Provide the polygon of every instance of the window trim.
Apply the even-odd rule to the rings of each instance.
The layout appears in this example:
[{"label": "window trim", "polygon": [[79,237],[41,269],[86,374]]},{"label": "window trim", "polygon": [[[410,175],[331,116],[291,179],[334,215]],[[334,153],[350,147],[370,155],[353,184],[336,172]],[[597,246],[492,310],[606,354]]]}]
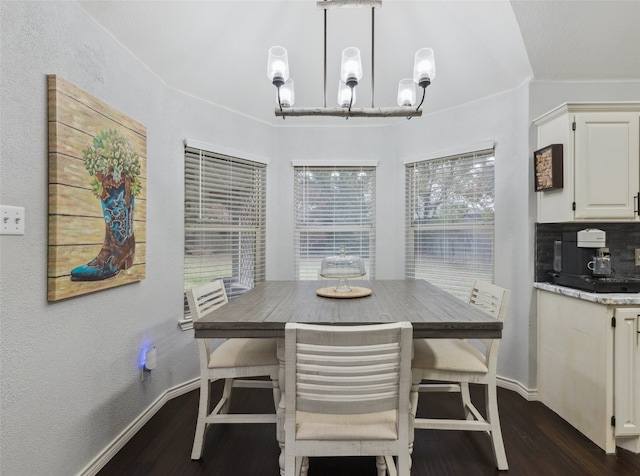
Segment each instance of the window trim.
[{"label": "window trim", "polygon": [[291,161],[292,167],[341,167],[345,168],[360,167],[379,167],[379,161],[375,160],[324,160],[320,161],[314,160],[297,159]]},{"label": "window trim", "polygon": [[[185,170],[186,158],[189,149],[216,156],[224,160],[237,160],[238,162],[253,163],[263,169],[264,200],[262,205],[263,209],[261,213],[263,217],[263,221],[261,225],[263,237],[262,238],[264,250],[266,247],[266,191],[267,169],[270,159],[265,157],[207,143],[190,139],[184,139],[184,146],[182,150],[183,174]],[[182,331],[188,330],[193,328],[193,319],[189,313],[185,312],[178,323]],[[263,261],[266,257],[266,252],[261,248],[256,252],[263,255]],[[186,195],[186,175],[183,175],[183,184],[185,188],[184,192]],[[183,232],[186,232],[186,224],[184,216],[183,219]],[[242,231],[239,227],[235,226],[232,231]],[[223,231],[229,227],[222,226],[219,231]],[[183,245],[183,254],[186,246],[186,241]],[[266,268],[266,261],[262,266]],[[263,269],[265,276],[267,270]],[[184,278],[184,269],[183,271],[183,280]]]},{"label": "window trim", "polygon": [[[433,231],[442,233],[487,230],[491,236],[491,263],[490,272],[493,280],[495,273],[495,183],[496,165],[495,142],[489,141],[469,146],[462,147],[444,152],[440,155],[432,154],[409,158],[404,160],[405,192],[405,258],[404,277],[416,279],[416,271],[419,267],[417,263],[415,250],[416,246],[416,233]],[[409,182],[411,179],[410,174],[423,164],[433,161],[464,160],[470,156],[480,158],[493,159],[492,193],[493,207],[490,223],[484,223],[483,221],[468,223],[447,220],[446,215],[442,218],[446,221],[439,220],[434,223],[423,222],[417,225],[411,218],[415,212],[416,190]],[[445,271],[446,262],[444,267],[435,264],[433,270],[435,276]],[[462,298],[462,292],[453,290],[455,286],[450,289],[445,289]],[[474,260],[469,263],[477,263],[478,255],[474,255]],[[455,249],[459,252],[465,249],[458,245]],[[483,242],[473,241],[475,246]],[[429,244],[429,242],[420,241],[420,243]],[[459,277],[467,276],[463,273]],[[449,183],[446,181],[441,184]]]},{"label": "window trim", "polygon": [[454,156],[460,156],[479,152],[486,150],[493,149],[495,154],[496,141],[490,140],[462,146],[461,147],[424,154],[408,157],[402,160],[405,166],[413,163],[431,160],[439,160],[448,158]]},{"label": "window trim", "polygon": [[367,271],[368,279],[375,278],[377,253],[376,245],[377,241],[377,168],[380,162],[376,160],[321,160],[291,160],[294,180],[293,186],[294,200],[294,207],[292,211],[294,219],[293,231],[294,235],[294,279],[299,280],[299,266],[298,262],[301,257],[298,247],[301,242],[300,238],[301,232],[339,232],[362,231],[364,227],[347,224],[332,224],[323,226],[315,225],[298,227],[296,217],[296,202],[297,198],[296,169],[345,169],[370,169],[374,186],[374,196],[372,204],[372,230],[368,234],[369,263]]},{"label": "window trim", "polygon": [[225,155],[230,157],[259,163],[267,165],[271,162],[270,158],[246,152],[209,143],[186,138],[184,141],[184,146],[187,147],[197,149],[214,154]]}]

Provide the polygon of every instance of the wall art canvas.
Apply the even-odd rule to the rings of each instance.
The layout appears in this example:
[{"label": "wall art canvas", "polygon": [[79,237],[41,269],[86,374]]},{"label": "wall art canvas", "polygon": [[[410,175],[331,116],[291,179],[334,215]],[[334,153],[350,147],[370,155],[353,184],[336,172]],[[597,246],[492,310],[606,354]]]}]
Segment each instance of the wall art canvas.
[{"label": "wall art canvas", "polygon": [[534,177],[535,181],[534,186],[536,192],[554,190],[563,188],[563,144],[552,144],[534,152]]},{"label": "wall art canvas", "polygon": [[48,301],[56,301],[138,281],[145,279],[146,231],[146,179],[147,175],[146,128],[142,125],[56,75],[48,75],[49,185],[48,248]]}]

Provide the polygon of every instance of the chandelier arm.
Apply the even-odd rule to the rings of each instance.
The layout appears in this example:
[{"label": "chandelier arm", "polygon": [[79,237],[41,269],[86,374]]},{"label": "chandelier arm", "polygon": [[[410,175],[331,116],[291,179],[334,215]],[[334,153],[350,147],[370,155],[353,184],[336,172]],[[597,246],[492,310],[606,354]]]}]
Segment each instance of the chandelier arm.
[{"label": "chandelier arm", "polygon": [[350,113],[353,104],[354,88],[354,86],[350,86],[350,92],[351,92],[349,105],[348,110]]},{"label": "chandelier arm", "polygon": [[[281,105],[280,88],[282,86],[278,85],[277,86],[277,95],[278,105],[281,113],[283,111],[282,104]],[[282,114],[283,120],[285,120],[285,116],[283,115]]]},{"label": "chandelier arm", "polygon": [[278,105],[281,112],[283,110],[281,102],[280,91],[280,87],[281,86],[277,85],[277,97]]},{"label": "chandelier arm", "polygon": [[426,92],[426,86],[423,86],[423,93],[422,98],[419,104],[416,109],[416,111],[418,111],[422,105],[424,101]]},{"label": "chandelier arm", "polygon": [[285,108],[281,111],[276,107],[274,111],[276,116],[298,117],[305,116],[322,116],[345,117],[377,117],[381,118],[400,117],[418,117],[422,116],[422,110],[418,111],[404,107],[353,108],[349,111],[346,107],[323,108],[323,107],[294,107],[290,108]]}]

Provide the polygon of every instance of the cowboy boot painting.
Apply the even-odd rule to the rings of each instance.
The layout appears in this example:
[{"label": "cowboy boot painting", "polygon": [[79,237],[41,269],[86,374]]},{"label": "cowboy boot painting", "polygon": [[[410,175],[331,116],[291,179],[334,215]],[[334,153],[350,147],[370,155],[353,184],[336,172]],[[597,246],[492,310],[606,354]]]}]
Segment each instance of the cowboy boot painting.
[{"label": "cowboy boot painting", "polygon": [[71,281],[94,281],[103,280],[117,275],[120,271],[129,269],[133,264],[135,253],[134,220],[134,210],[135,196],[141,191],[138,179],[140,172],[139,160],[130,141],[126,140],[117,130],[102,131],[94,138],[93,146],[84,150],[85,167],[94,178],[92,185],[93,192],[100,199],[105,226],[105,234],[102,246],[96,257],[85,264],[71,270]]},{"label": "cowboy boot painting", "polygon": [[101,201],[105,224],[105,238],[101,249],[97,256],[86,264],[75,268],[71,272],[71,281],[93,281],[105,279],[114,276],[122,269],[126,270],[132,266],[135,253],[135,240],[133,230],[134,197],[130,196],[127,204],[124,182],[119,188],[105,189],[106,198]]}]

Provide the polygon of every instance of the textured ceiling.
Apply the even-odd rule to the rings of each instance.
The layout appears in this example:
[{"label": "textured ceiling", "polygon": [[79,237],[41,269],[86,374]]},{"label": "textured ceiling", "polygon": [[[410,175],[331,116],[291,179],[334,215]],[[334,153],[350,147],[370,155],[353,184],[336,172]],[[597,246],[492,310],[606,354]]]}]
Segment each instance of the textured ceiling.
[{"label": "textured ceiling", "polygon": [[573,80],[582,81],[617,80],[640,80],[640,0],[614,1],[534,1],[518,0],[511,3],[521,31],[535,79],[544,80]]},{"label": "textured ceiling", "polygon": [[[638,80],[640,74],[640,1],[483,1],[420,1],[384,0],[381,8],[375,9],[374,104],[378,107],[395,106],[398,80],[411,76],[414,52],[421,47],[432,47],[435,52],[437,75],[429,88],[423,109],[426,115],[515,88],[531,78],[542,80]],[[285,121],[274,116],[275,90],[266,77],[267,50],[270,46],[279,45],[288,49],[291,77],[295,80],[296,107],[322,106],[324,99],[323,33],[324,15],[314,0],[210,1],[79,1],[80,6],[169,86],[239,113],[279,126],[306,124],[345,124],[344,118],[295,118]],[[348,45],[361,48],[365,76],[357,89],[357,107],[371,107],[371,10],[367,8],[330,9],[327,16],[327,106],[334,107],[336,100],[341,50]],[[367,119],[387,124],[398,119]]]}]

